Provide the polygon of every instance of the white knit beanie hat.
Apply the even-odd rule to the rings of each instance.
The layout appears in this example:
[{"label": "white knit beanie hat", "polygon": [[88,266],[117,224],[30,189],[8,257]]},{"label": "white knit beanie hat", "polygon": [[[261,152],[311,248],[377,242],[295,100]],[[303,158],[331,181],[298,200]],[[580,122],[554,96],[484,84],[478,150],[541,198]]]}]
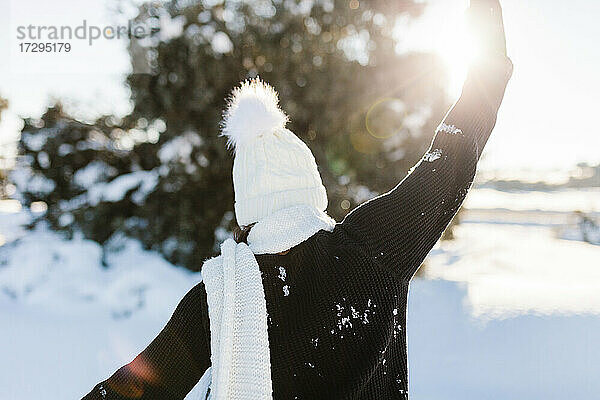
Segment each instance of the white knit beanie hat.
[{"label": "white knit beanie hat", "polygon": [[235,195],[235,211],[237,223],[241,226],[252,224],[279,210],[298,205],[310,205],[321,211],[325,211],[327,204],[326,190],[322,183],[313,154],[303,141],[292,132],[284,127],[289,119],[278,106],[278,94],[272,87],[257,78],[242,83],[240,87],[234,89],[224,116],[222,135],[228,137],[228,146],[234,147],[235,153],[233,168],[233,179]]}]

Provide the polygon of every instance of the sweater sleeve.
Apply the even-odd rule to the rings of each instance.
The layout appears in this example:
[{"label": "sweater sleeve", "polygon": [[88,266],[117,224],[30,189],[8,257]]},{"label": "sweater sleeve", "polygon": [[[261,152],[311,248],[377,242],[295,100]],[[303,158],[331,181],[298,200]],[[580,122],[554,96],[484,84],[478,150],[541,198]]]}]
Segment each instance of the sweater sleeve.
[{"label": "sweater sleeve", "polygon": [[477,162],[496,122],[496,116],[504,95],[505,88],[512,74],[512,62],[505,55],[498,55],[471,67],[464,84],[461,96],[447,114],[438,128],[429,149],[418,163],[398,185],[388,192],[362,204],[350,212],[344,219],[341,225],[352,236],[364,245],[383,265],[391,268],[404,279],[410,279],[441,235],[463,202],[475,176]]},{"label": "sweater sleeve", "polygon": [[177,400],[183,399],[199,380],[210,365],[210,339],[207,335],[209,319],[204,284],[201,282],[189,291],[180,302],[167,324],[154,340],[133,361],[117,370],[111,377],[95,386],[90,393],[85,396],[82,400],[114,400],[137,399],[141,400],[152,399]]}]

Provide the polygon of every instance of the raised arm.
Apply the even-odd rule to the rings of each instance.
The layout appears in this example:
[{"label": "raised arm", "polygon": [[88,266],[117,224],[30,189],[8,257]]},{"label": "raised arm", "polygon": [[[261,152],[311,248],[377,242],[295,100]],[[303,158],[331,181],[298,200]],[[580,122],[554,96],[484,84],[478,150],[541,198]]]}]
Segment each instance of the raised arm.
[{"label": "raised arm", "polygon": [[182,400],[195,385],[210,365],[210,338],[205,337],[204,332],[209,332],[204,326],[208,327],[208,312],[206,306],[206,293],[202,282],[190,290],[180,302],[168,323],[155,339],[130,363],[117,370],[111,377],[95,386],[90,393],[85,396],[82,400],[123,400],[127,399],[146,400],[152,399],[175,400]]},{"label": "raised arm", "polygon": [[472,0],[469,12],[474,33],[484,46],[478,58],[472,63],[460,97],[447,114],[438,128],[428,151],[408,175],[392,190],[361,205],[348,214],[341,225],[350,234],[363,243],[383,265],[389,266],[403,278],[410,279],[441,235],[461,205],[472,183],[481,153],[495,125],[497,113],[503,98],[506,85],[512,74],[512,63],[506,54],[501,8],[497,0]]}]

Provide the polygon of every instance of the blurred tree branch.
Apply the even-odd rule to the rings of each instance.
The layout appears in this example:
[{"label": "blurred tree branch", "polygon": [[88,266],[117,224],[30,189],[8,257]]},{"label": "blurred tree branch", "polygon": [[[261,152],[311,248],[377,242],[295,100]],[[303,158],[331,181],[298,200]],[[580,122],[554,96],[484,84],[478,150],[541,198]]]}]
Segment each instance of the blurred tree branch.
[{"label": "blurred tree branch", "polygon": [[[109,243],[123,234],[139,238],[147,247],[162,252],[170,261],[196,270],[216,249],[233,224],[233,193],[231,179],[231,156],[218,132],[226,97],[241,80],[259,75],[279,90],[282,107],[291,117],[289,128],[309,145],[316,157],[329,197],[329,214],[339,220],[353,207],[377,194],[389,190],[402,179],[427,148],[436,127],[450,103],[444,92],[445,76],[440,59],[425,53],[398,54],[392,33],[399,15],[419,17],[425,4],[413,1],[320,1],[308,7],[306,2],[226,1],[211,6],[190,1],[142,2],[135,22],[143,24],[158,17],[165,28],[152,37],[130,43],[131,63],[146,63],[150,73],[131,73],[126,80],[134,107],[132,113],[121,120],[108,115],[91,124],[83,124],[63,112],[59,105],[48,110],[41,120],[27,120],[20,141],[23,169],[27,171],[28,181],[37,180],[38,186],[24,185],[19,189],[25,204],[41,200],[49,204],[45,218],[56,228],[68,232],[80,231],[100,243]],[[118,198],[101,194],[123,182],[133,185]],[[180,33],[172,34],[173,27],[181,25]]]}]

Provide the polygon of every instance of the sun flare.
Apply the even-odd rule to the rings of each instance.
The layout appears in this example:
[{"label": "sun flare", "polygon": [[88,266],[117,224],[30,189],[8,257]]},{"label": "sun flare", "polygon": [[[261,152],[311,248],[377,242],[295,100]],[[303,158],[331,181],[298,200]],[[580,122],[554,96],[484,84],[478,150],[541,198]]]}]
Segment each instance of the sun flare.
[{"label": "sun flare", "polygon": [[[469,66],[481,53],[481,44],[478,44],[470,30],[466,13],[470,2],[466,0],[449,1],[445,0],[432,0],[427,6],[423,15],[417,20],[401,20],[397,34],[397,38],[400,43],[399,47],[401,51],[422,50],[430,51],[440,56],[444,64],[448,79],[447,87],[449,95],[454,96],[459,94]],[[478,40],[485,40],[483,37]]]},{"label": "sun flare", "polygon": [[481,52],[480,46],[471,38],[464,13],[456,18],[451,26],[445,27],[443,34],[438,37],[434,44],[433,49],[442,59],[445,65],[448,76],[448,90],[451,95],[455,96],[459,94],[469,66],[478,56]]}]

